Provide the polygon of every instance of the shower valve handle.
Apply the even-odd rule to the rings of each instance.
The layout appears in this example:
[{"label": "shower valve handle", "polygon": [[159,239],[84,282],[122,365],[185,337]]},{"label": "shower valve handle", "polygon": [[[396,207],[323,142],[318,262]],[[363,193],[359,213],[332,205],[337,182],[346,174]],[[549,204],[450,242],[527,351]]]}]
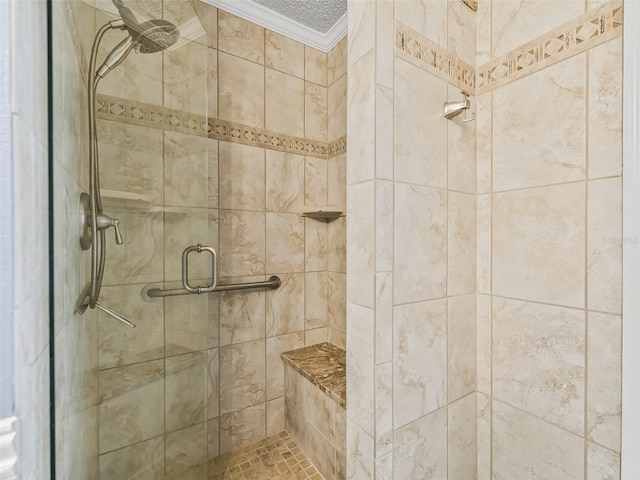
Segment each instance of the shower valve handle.
[{"label": "shower valve handle", "polygon": [[119,226],[119,219],[113,219],[101,213],[97,213],[97,230],[105,230],[110,227],[113,227],[115,231],[115,238],[116,244],[120,245],[123,244],[123,238],[120,231]]}]

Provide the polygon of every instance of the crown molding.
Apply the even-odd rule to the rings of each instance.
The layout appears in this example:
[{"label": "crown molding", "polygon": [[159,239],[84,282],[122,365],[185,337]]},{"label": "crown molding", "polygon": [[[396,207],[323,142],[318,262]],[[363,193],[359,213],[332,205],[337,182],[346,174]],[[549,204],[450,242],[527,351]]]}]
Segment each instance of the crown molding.
[{"label": "crown molding", "polygon": [[18,477],[16,475],[17,453],[15,443],[17,425],[17,421],[15,417],[0,420],[0,480],[14,480]]},{"label": "crown molding", "polygon": [[347,34],[347,13],[343,15],[327,33],[323,34],[252,1],[224,0],[199,0],[205,3],[233,14],[280,34],[327,53]]}]

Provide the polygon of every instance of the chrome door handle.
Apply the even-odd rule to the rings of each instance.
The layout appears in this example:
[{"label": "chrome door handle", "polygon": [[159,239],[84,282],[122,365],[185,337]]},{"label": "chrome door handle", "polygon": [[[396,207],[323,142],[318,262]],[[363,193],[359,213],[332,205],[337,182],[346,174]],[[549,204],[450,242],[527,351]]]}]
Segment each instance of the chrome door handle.
[{"label": "chrome door handle", "polygon": [[[197,244],[199,245],[189,246],[183,251],[182,258],[182,281],[183,287],[187,292],[200,294],[213,292],[217,285],[217,254],[214,248]],[[188,255],[193,252],[209,252],[212,258],[211,271],[211,284],[205,287],[194,287],[189,284],[188,265]]]}]

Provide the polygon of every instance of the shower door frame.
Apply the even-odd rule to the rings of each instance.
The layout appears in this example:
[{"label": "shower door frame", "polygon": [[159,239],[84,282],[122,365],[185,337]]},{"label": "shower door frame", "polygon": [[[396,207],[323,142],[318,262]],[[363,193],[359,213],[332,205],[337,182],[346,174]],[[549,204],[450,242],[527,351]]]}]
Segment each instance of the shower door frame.
[{"label": "shower door frame", "polygon": [[622,443],[621,474],[622,480],[635,480],[640,478],[640,456],[636,455],[640,448],[640,244],[640,2],[633,0],[624,0],[623,75],[623,246],[623,339],[622,414]]}]

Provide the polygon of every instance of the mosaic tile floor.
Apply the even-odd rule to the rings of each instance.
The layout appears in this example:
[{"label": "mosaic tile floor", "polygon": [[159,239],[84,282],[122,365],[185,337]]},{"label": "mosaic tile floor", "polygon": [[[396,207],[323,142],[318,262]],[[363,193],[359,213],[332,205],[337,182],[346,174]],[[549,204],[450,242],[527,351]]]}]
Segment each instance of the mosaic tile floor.
[{"label": "mosaic tile floor", "polygon": [[265,439],[236,451],[223,455],[215,459],[210,466],[208,480],[325,480],[322,476],[310,462],[286,431],[281,433]]}]

